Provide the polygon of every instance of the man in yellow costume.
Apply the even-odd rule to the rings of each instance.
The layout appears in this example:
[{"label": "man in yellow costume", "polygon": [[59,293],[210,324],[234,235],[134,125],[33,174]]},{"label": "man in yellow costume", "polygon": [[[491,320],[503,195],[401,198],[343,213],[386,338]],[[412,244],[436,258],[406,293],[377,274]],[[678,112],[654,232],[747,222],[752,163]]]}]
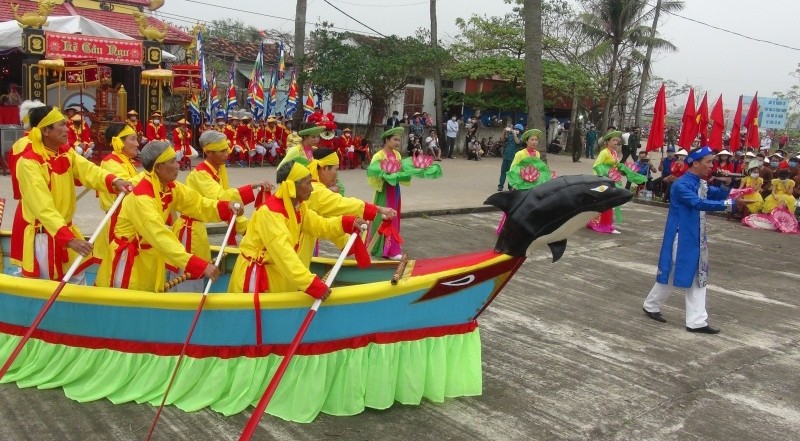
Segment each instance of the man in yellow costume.
[{"label": "man in yellow costume", "polygon": [[[230,188],[225,164],[228,156],[228,140],[225,134],[213,130],[204,132],[199,139],[200,148],[205,152],[206,160],[189,173],[186,179],[186,185],[190,188],[209,198],[224,201],[240,202],[244,205],[252,203],[255,199],[255,190],[262,188],[271,192],[274,186],[266,181],[242,186],[238,188]],[[179,241],[183,244],[188,252],[206,260],[211,260],[210,244],[205,224],[186,214],[182,214],[172,228]],[[236,220],[236,232],[244,235],[249,220],[244,216],[238,216]],[[194,291],[201,287],[192,281],[183,286],[183,290]],[[234,237],[229,245],[237,244]]]},{"label": "man in yellow costume", "polygon": [[[346,197],[337,192],[332,191],[330,187],[336,187],[338,178],[339,157],[335,151],[327,148],[319,148],[313,152],[314,158],[308,166],[312,179],[312,186],[313,190],[307,202],[307,207],[324,217],[329,217],[347,215],[354,215],[372,222],[379,213],[383,219],[391,219],[397,214],[394,209],[378,206],[353,197]],[[303,263],[309,266],[316,241],[314,237],[302,236],[298,252]],[[349,235],[344,235],[333,242],[341,248],[347,241]]]},{"label": "man in yellow costume", "polygon": [[229,292],[261,293],[302,291],[315,298],[326,300],[331,291],[319,277],[310,272],[308,265],[304,264],[297,253],[303,235],[310,235],[312,243],[316,237],[334,239],[347,233],[358,232],[365,220],[352,216],[324,218],[308,208],[307,202],[313,191],[311,173],[307,168],[294,161],[290,161],[278,168],[276,178],[279,185],[276,193],[268,198],[254,213],[240,247],[240,253],[230,277]]},{"label": "man in yellow costume", "polygon": [[203,276],[215,280],[219,274],[218,268],[205,259],[188,253],[166,225],[166,220],[172,209],[204,221],[228,220],[242,212],[241,208],[234,212],[234,203],[205,198],[199,193],[176,181],[178,174],[178,164],[175,151],[166,140],[147,143],[139,157],[147,173],[126,198],[116,218],[113,237],[98,271],[96,285],[104,287],[110,286],[156,292],[163,291],[166,279],[166,263],[179,268],[195,277]]},{"label": "man in yellow costume", "polygon": [[16,200],[20,200],[19,184],[16,175],[16,162],[26,148],[30,147],[30,142],[28,135],[31,128],[29,117],[30,110],[37,107],[44,107],[45,104],[37,100],[33,101],[27,100],[20,105],[20,120],[22,123],[24,131],[24,135],[13,144],[9,156],[8,164],[11,178],[13,198]]},{"label": "man in yellow costume", "polygon": [[[104,157],[100,164],[101,168],[118,177],[130,181],[134,186],[142,179],[143,173],[138,173],[132,162],[139,156],[139,145],[138,136],[134,129],[127,123],[111,123],[106,129],[104,134],[107,143],[112,146],[113,151]],[[93,253],[98,263],[104,256],[114,228],[113,219],[105,227],[95,242]],[[105,213],[109,210],[115,199],[114,195],[107,193],[98,193],[100,209]]]},{"label": "man in yellow costume", "polygon": [[[28,136],[30,142],[16,162],[15,175],[19,181],[20,201],[14,223],[10,255],[12,264],[21,267],[22,276],[56,280],[61,279],[75,258],[90,255],[93,249],[92,244],[84,240],[80,230],[71,222],[76,208],[75,180],[86,186],[102,192],[120,192],[129,186],[129,182],[103,170],[78,154],[67,145],[68,130],[65,116],[55,107],[43,106],[30,110],[29,118],[32,128]],[[76,279],[81,280],[83,271],[79,268]]]}]

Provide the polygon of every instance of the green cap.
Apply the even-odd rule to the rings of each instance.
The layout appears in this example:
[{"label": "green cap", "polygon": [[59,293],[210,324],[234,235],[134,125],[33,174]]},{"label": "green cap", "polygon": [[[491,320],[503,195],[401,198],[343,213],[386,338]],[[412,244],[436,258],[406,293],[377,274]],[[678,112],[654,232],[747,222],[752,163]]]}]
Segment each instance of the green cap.
[{"label": "green cap", "polygon": [[620,131],[613,131],[604,135],[601,142],[605,143],[614,138],[621,138],[622,132]]},{"label": "green cap", "polygon": [[402,136],[404,129],[403,127],[397,127],[384,131],[381,136],[381,140],[384,140],[395,135]]},{"label": "green cap", "polygon": [[537,129],[531,129],[524,132],[521,137],[522,142],[527,142],[528,138],[532,136],[539,138],[542,134],[541,130]]},{"label": "green cap", "polygon": [[325,127],[321,126],[313,126],[302,130],[298,132],[298,135],[302,137],[309,136],[318,135],[322,133],[322,132],[326,130]]}]

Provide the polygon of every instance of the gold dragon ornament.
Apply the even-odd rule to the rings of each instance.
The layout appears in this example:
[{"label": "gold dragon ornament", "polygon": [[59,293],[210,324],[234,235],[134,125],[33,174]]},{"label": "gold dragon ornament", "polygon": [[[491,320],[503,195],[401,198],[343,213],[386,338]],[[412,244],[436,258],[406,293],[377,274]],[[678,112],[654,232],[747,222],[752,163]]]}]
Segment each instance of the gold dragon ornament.
[{"label": "gold dragon ornament", "polygon": [[28,28],[41,29],[41,27],[48,24],[47,19],[49,15],[57,4],[51,1],[44,1],[39,3],[36,11],[28,11],[19,16],[18,12],[19,4],[9,3],[13,12],[13,17],[18,23],[21,28]]},{"label": "gold dragon ornament", "polygon": [[154,26],[149,24],[145,15],[137,11],[133,13],[134,19],[138,25],[140,35],[146,39],[156,41],[162,43],[168,31],[168,24],[164,23],[163,32]]}]

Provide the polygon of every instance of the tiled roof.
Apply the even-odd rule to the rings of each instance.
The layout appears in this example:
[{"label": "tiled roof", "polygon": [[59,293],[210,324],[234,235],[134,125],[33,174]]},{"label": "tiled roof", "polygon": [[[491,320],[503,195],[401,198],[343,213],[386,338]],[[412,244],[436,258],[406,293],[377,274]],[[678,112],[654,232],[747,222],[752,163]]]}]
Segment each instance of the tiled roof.
[{"label": "tiled roof", "polygon": [[[231,58],[238,55],[239,61],[255,61],[259,50],[260,42],[241,42],[219,38],[209,37],[204,40],[204,54],[225,58]],[[278,47],[274,44],[264,44],[264,65],[276,64],[278,61]],[[287,57],[285,61],[286,65],[292,65]]]},{"label": "tiled roof", "polygon": [[[123,13],[95,10],[73,7],[75,14],[71,13],[64,4],[55,6],[50,16],[62,16],[79,15],[125,34],[133,38],[142,40],[144,38],[139,35],[138,26],[132,15]],[[193,37],[170,24],[164,43],[184,45],[191,43]],[[39,4],[33,1],[19,0],[18,15],[30,11],[35,11]],[[4,7],[0,9],[0,22],[14,20],[12,9]],[[148,23],[163,30],[164,23],[152,17],[148,17]],[[127,0],[119,3],[138,4],[149,4],[149,1],[141,0]]]}]

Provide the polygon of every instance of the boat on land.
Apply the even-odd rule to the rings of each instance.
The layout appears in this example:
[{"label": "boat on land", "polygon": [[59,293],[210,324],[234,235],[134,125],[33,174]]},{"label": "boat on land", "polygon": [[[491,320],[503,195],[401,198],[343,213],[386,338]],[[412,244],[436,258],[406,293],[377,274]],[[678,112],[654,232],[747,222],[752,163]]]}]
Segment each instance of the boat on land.
[{"label": "boat on land", "polygon": [[[600,212],[629,201],[633,195],[607,179],[590,176],[562,176],[528,191],[495,193],[486,201],[507,212],[507,220],[493,249],[451,256],[409,260],[402,267],[391,261],[374,262],[367,268],[359,268],[354,261],[346,261],[338,274],[330,298],[322,304],[266,412],[295,422],[311,422],[321,412],[339,416],[359,414],[366,408],[385,409],[396,403],[418,404],[424,399],[437,402],[453,397],[481,395],[482,389],[481,349],[478,319],[521,266],[530,250],[549,245],[555,262],[564,253],[567,237]],[[202,294],[192,293],[154,293],[122,289],[67,285],[1,382],[15,382],[19,387],[62,388],[67,397],[82,402],[106,398],[115,404],[130,402],[160,404]],[[227,247],[220,279],[213,285],[167,402],[187,412],[208,408],[228,416],[240,412],[257,403],[314,299],[299,292],[254,295],[223,292],[239,250]],[[0,359],[6,359],[58,283],[14,276],[8,260],[9,232],[0,234],[4,266],[0,279]],[[314,258],[311,269],[322,277],[334,264],[336,259]],[[92,268],[86,271],[90,284],[93,277]]]}]

